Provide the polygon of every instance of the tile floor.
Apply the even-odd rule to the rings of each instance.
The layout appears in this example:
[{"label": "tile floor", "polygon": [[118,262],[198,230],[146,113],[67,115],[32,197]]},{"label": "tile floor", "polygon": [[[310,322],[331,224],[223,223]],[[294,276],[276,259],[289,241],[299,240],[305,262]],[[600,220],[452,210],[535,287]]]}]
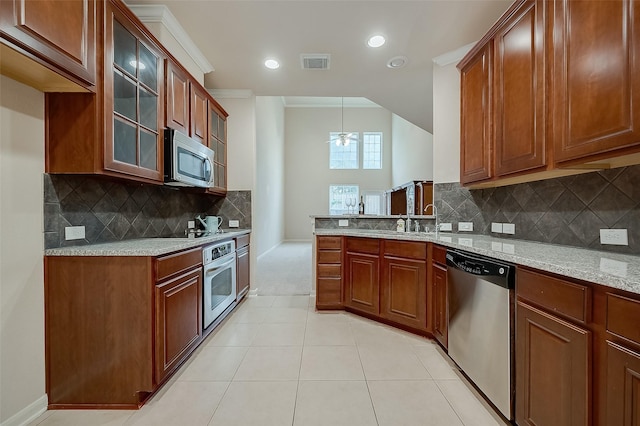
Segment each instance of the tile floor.
[{"label": "tile floor", "polygon": [[247,298],[199,348],[196,353],[149,402],[138,411],[71,410],[46,412],[30,425],[190,425],[246,426],[319,425],[373,425],[390,426],[409,425],[476,426],[504,424],[466,384],[436,344],[429,340],[344,312],[317,313],[313,307],[314,299],[307,296],[255,296]]}]

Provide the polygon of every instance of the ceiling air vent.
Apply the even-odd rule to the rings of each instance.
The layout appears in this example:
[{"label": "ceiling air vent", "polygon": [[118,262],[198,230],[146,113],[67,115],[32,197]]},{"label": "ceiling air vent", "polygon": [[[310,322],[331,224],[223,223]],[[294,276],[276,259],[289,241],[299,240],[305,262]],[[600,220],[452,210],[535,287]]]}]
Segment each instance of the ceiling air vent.
[{"label": "ceiling air vent", "polygon": [[329,69],[330,61],[330,54],[301,54],[301,64],[303,69],[318,70],[324,70]]}]

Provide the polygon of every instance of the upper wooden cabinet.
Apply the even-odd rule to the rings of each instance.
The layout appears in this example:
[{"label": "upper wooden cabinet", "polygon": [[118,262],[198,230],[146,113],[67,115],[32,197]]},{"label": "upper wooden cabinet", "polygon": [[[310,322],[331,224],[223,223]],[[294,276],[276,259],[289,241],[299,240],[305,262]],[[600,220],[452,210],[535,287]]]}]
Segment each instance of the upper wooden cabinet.
[{"label": "upper wooden cabinet", "polygon": [[191,137],[199,141],[204,145],[208,145],[208,114],[209,110],[208,105],[210,97],[204,88],[192,82],[190,84],[190,133]]},{"label": "upper wooden cabinet", "polygon": [[[19,0],[8,1],[2,0],[0,11],[0,36],[2,43],[84,87],[90,90],[95,90],[96,80],[96,3],[92,0],[69,0],[53,1]],[[59,84],[45,81],[38,81],[41,77],[30,72],[28,63],[22,62],[26,67],[8,75],[42,90],[55,90],[55,87],[47,87],[47,84]],[[3,50],[2,68],[4,74],[6,67],[10,70],[15,63],[6,63],[5,60],[13,61],[17,56]]]},{"label": "upper wooden cabinet", "polygon": [[220,195],[226,194],[227,188],[227,121],[228,113],[212,98],[209,102],[209,147],[215,152],[214,161],[214,187],[208,192]]},{"label": "upper wooden cabinet", "polygon": [[495,147],[495,173],[498,177],[546,166],[545,135],[545,52],[544,45],[547,1],[527,1],[497,32],[494,39],[493,107]]},{"label": "upper wooden cabinet", "polygon": [[98,15],[105,28],[104,37],[100,39],[100,62],[98,67],[99,83],[95,94],[48,93],[45,99],[45,109],[47,113],[45,170],[49,173],[91,173],[108,175],[155,183],[163,183],[163,160],[164,96],[164,54],[139,21],[122,2],[114,0],[103,3]]},{"label": "upper wooden cabinet", "polygon": [[187,72],[170,60],[167,60],[165,72],[166,78],[166,126],[181,131],[185,134],[189,133],[190,118],[189,113],[189,77]]},{"label": "upper wooden cabinet", "polygon": [[492,46],[488,44],[464,61],[466,63],[460,65],[461,79],[461,145],[460,149],[461,161],[460,168],[461,174],[460,178],[462,185],[492,178],[492,142],[491,103],[492,99],[491,82]]},{"label": "upper wooden cabinet", "polygon": [[591,161],[628,153],[633,146],[636,153],[640,140],[640,57],[640,2],[634,0],[612,1],[578,1],[563,0],[554,2],[553,16],[554,40],[553,51],[552,88],[551,93],[555,107],[553,135],[556,161],[560,163],[575,164],[572,160]]},{"label": "upper wooden cabinet", "polygon": [[552,2],[541,0],[518,0],[458,65],[461,72],[461,183],[477,187],[502,185],[578,173],[582,171],[640,163],[640,81],[637,77],[640,70],[640,57],[636,53],[640,48],[640,13],[637,0],[587,1],[560,0]]}]

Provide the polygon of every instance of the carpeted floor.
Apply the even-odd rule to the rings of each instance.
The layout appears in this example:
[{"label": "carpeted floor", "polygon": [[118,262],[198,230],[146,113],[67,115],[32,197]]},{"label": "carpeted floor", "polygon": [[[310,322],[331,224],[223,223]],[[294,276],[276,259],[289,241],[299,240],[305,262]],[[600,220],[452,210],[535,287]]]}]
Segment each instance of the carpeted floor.
[{"label": "carpeted floor", "polygon": [[257,272],[255,276],[256,283],[252,283],[252,287],[256,288],[259,295],[309,295],[312,288],[311,276],[312,266],[312,247],[311,242],[284,242],[260,258],[257,263]]}]

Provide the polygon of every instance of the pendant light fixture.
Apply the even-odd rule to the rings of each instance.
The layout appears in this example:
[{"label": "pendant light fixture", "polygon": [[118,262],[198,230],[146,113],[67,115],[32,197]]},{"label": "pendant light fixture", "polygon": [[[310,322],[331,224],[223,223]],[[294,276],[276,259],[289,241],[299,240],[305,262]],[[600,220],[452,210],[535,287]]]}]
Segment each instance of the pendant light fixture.
[{"label": "pendant light fixture", "polygon": [[341,97],[341,131],[336,137],[327,142],[332,142],[336,144],[336,146],[348,146],[352,141],[356,142],[358,137],[355,137],[353,133],[344,133],[344,99],[345,98]]}]

